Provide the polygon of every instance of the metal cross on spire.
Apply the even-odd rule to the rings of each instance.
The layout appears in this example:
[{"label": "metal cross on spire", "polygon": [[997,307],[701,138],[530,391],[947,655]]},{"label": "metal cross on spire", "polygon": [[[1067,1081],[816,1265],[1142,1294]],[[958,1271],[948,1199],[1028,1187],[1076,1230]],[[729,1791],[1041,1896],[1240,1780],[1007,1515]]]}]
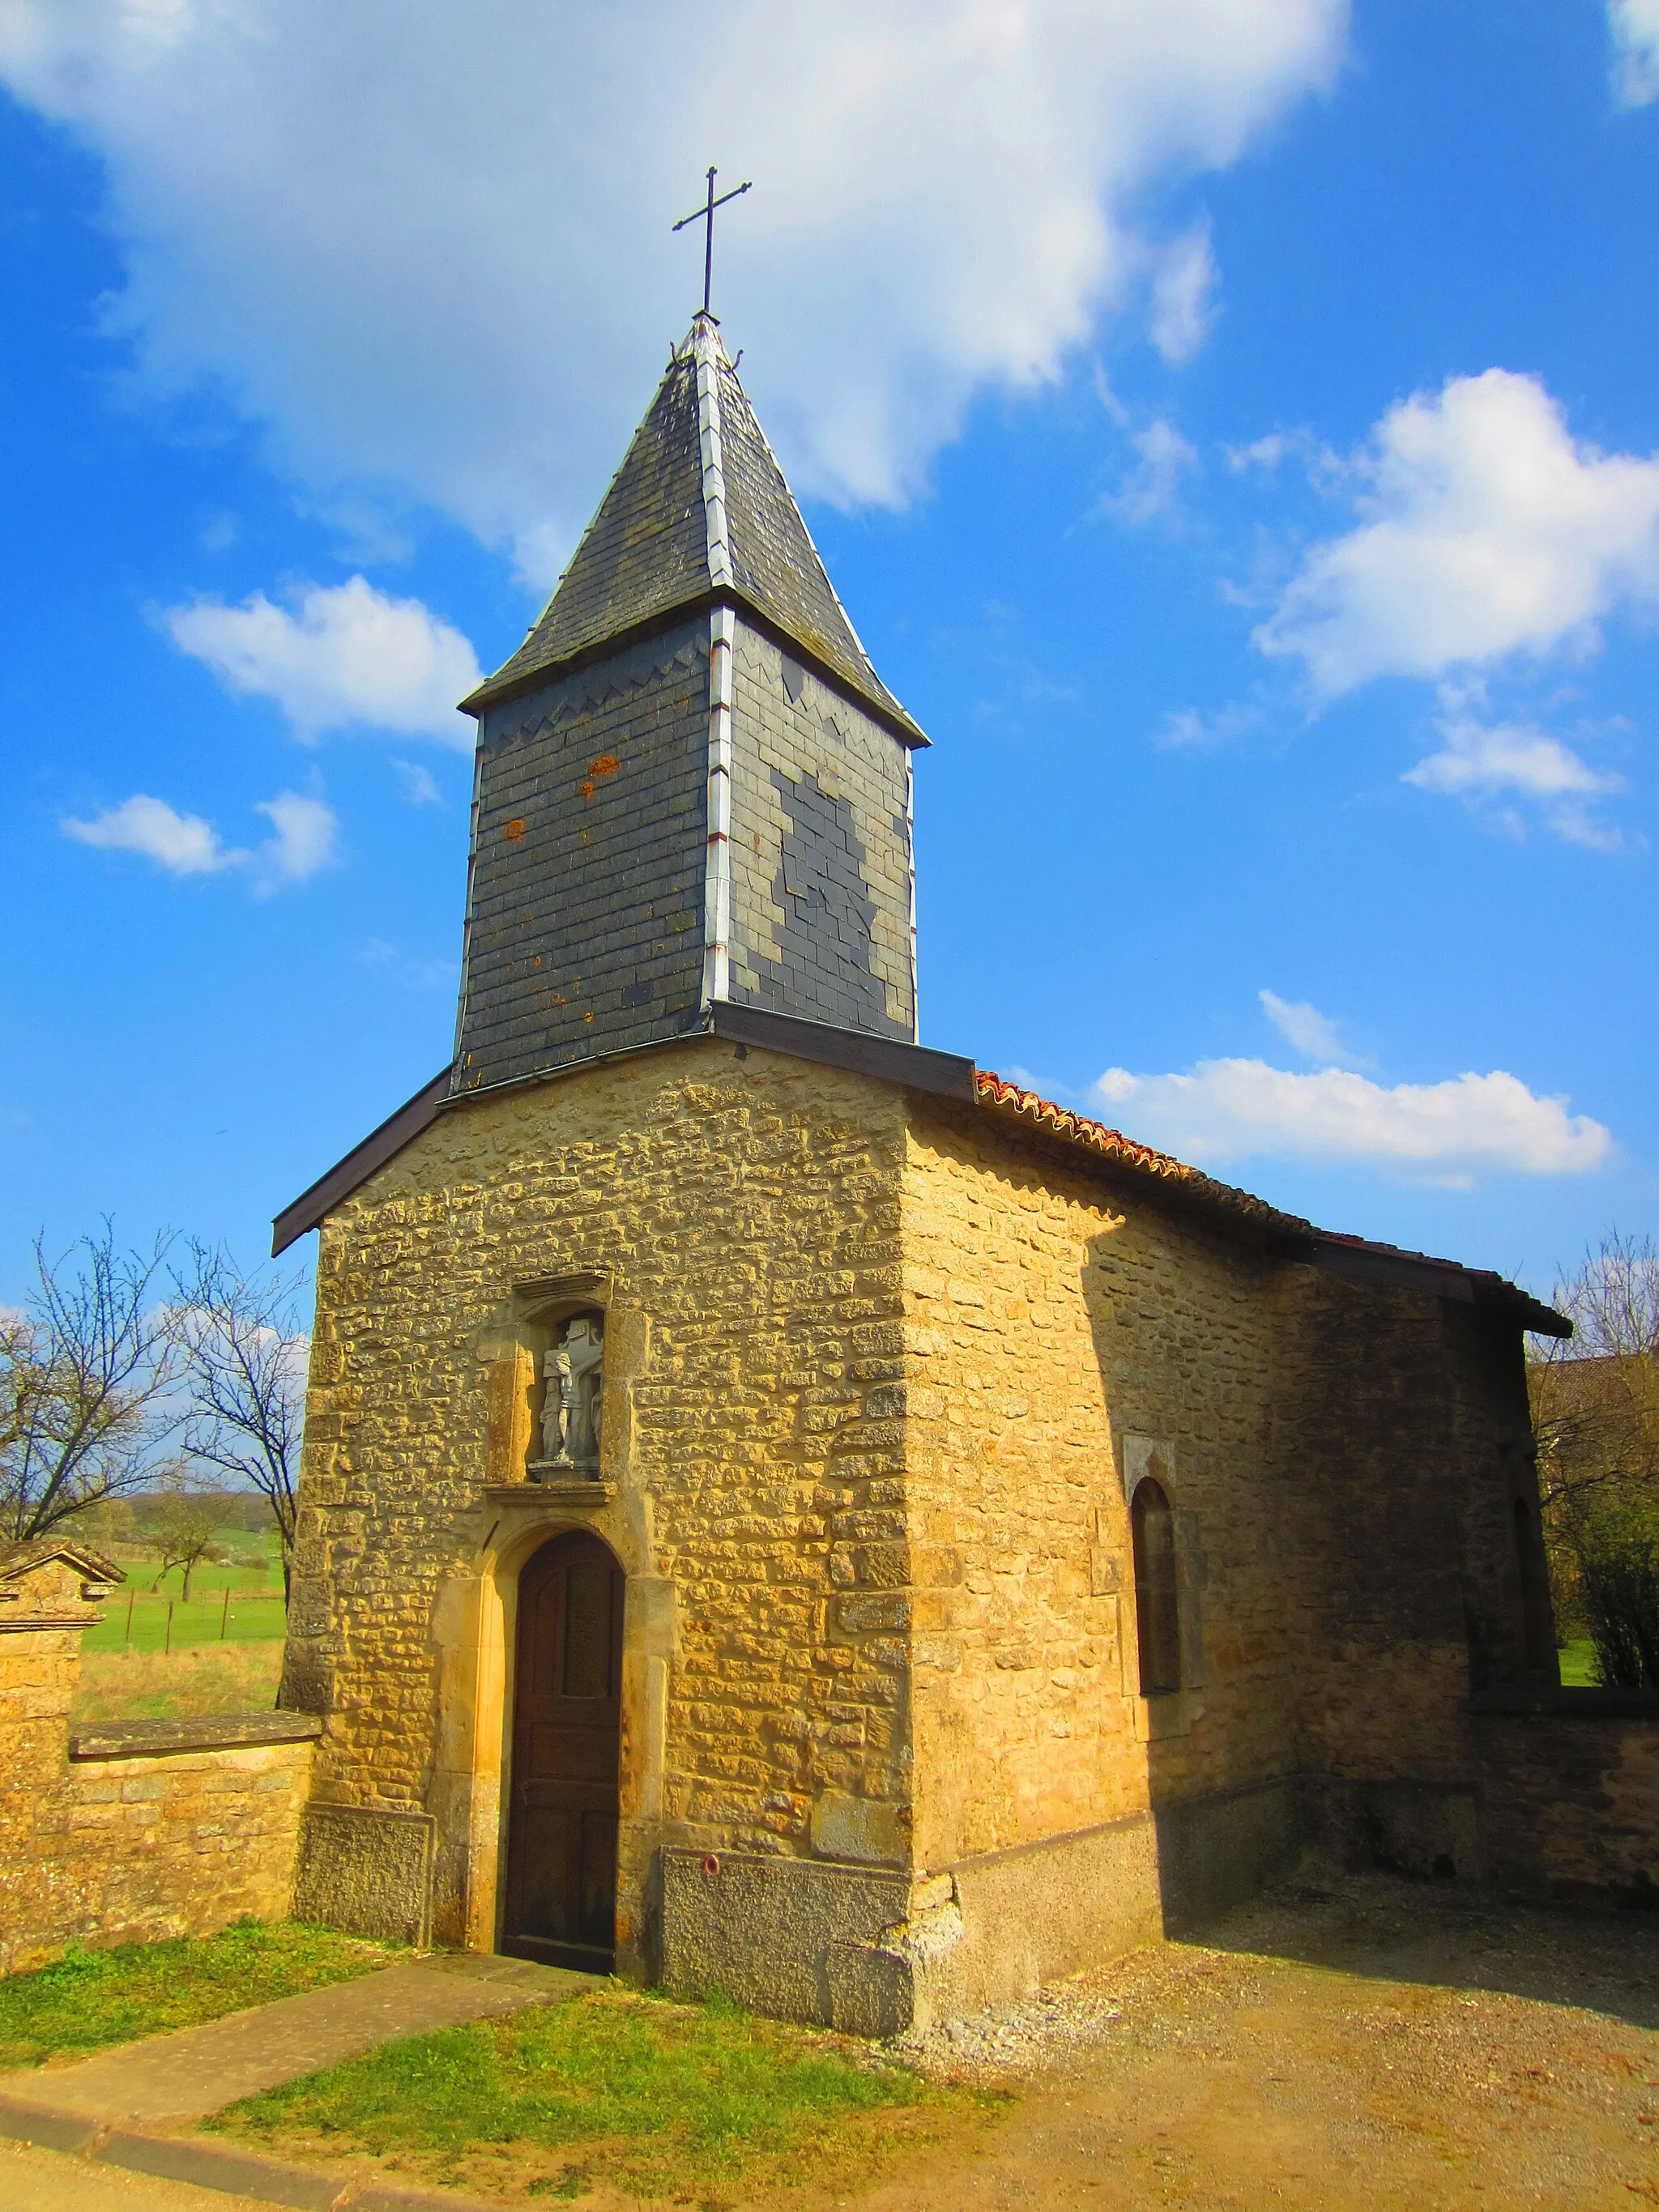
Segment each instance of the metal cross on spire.
[{"label": "metal cross on spire", "polygon": [[706,225],[705,258],[705,281],[702,312],[706,314],[711,312],[713,220],[715,210],[751,190],[751,181],[747,181],[716,198],[714,191],[716,168],[711,166],[707,173],[707,198],[705,205],[672,226],[676,234],[693,222],[702,221]]}]

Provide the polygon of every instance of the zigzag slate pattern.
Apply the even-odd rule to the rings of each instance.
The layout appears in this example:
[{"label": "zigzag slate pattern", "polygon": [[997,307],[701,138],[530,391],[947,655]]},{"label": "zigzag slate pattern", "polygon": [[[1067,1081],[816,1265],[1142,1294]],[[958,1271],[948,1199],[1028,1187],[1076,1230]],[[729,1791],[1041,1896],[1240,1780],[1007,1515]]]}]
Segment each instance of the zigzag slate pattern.
[{"label": "zigzag slate pattern", "polygon": [[618,639],[716,597],[762,618],[909,744],[927,744],[924,735],[877,675],[840,602],[710,317],[700,314],[670,362],[657,393],[549,605],[517,652],[463,704],[472,713],[525,689],[532,681]]}]

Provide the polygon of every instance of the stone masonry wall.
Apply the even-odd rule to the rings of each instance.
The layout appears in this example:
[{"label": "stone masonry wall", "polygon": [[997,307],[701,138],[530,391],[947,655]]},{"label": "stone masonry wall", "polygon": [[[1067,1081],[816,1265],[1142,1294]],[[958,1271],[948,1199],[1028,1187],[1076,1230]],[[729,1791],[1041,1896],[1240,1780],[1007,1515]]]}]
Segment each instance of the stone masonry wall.
[{"label": "stone masonry wall", "polygon": [[[1295,1475],[1282,1515],[1286,1542],[1307,1565],[1298,1577],[1303,1618],[1295,1697],[1310,1767],[1347,1786],[1337,1797],[1347,1845],[1419,1872],[1474,1871],[1478,1856],[1470,1694],[1492,1683],[1521,1683],[1528,1673],[1513,1506],[1521,1498],[1536,1515],[1536,1487],[1518,1330],[1470,1305],[1292,1268],[1278,1283],[1273,1430],[1275,1454]],[[1444,1819],[1425,1827],[1420,1807],[1395,1803],[1406,1784],[1445,1794]]]},{"label": "stone masonry wall", "polygon": [[910,937],[910,842],[907,814],[905,747],[889,732],[739,619],[736,631],[733,713],[732,999],[740,1003],[909,1041],[915,1038],[915,998]]},{"label": "stone masonry wall", "polygon": [[[1514,1501],[1535,1497],[1516,1330],[1471,1306],[1268,1261],[1213,1231],[1139,1180],[1076,1166],[1056,1146],[930,1100],[913,1103],[906,1197],[908,1501],[915,1646],[917,1864],[929,1869],[1158,1808],[1308,1778],[1330,1778],[1345,1845],[1412,1834],[1397,1855],[1423,1873],[1443,1856],[1476,1870],[1471,1684],[1524,1679]],[[1160,1480],[1176,1510],[1182,1635],[1182,1692],[1140,1698],[1126,1492],[1143,1471]],[[1458,1802],[1428,1825],[1353,1786],[1373,1782]]]},{"label": "stone masonry wall", "polygon": [[[1142,1190],[1116,1189],[1042,1144],[928,1101],[913,1108],[906,1200],[911,1538],[915,1553],[918,1860],[931,1869],[1145,1813],[1154,1798],[1281,1776],[1300,1764],[1290,1680],[1293,1619],[1277,1555],[1278,1516],[1263,1443],[1272,1327],[1256,1267],[1175,1221]],[[1151,1452],[1177,1516],[1185,1651],[1182,1694],[1147,1701],[1139,1695],[1132,1561],[1122,1468],[1145,1469]]]},{"label": "stone masonry wall", "polygon": [[[907,1855],[906,1644],[883,1611],[851,1603],[863,1544],[902,1537],[899,1230],[903,1097],[889,1085],[708,1039],[612,1062],[494,1097],[460,1102],[333,1212],[323,1228],[285,1702],[328,1711],[317,1780],[321,1802],[437,1816],[436,1937],[490,1946],[513,1623],[496,1612],[526,1551],[574,1516],[522,1483],[532,1378],[518,1287],[594,1270],[609,1285],[602,1472],[616,1497],[586,1517],[629,1571],[619,1940],[626,1956],[644,1942],[651,1867],[659,1844],[900,1859]],[[666,1705],[649,1711],[653,1667]]]},{"label": "stone masonry wall", "polygon": [[1516,1697],[1492,1694],[1477,1703],[1477,1718],[1487,1875],[1498,1887],[1514,1894],[1577,1902],[1615,1902],[1629,1906],[1659,1907],[1659,1694],[1579,1689]]},{"label": "stone masonry wall", "polygon": [[[23,1970],[58,1954],[71,1940],[98,1945],[210,1932],[244,1915],[268,1921],[289,1911],[301,1810],[307,1795],[314,1726],[280,1715],[249,1721],[89,1725],[71,1737],[70,1715],[79,1672],[82,1625],[98,1617],[92,1607],[75,1605],[83,1622],[31,1629],[8,1620],[0,1633],[0,1974]],[[73,1591],[33,1589],[23,1607],[64,1616]]]}]

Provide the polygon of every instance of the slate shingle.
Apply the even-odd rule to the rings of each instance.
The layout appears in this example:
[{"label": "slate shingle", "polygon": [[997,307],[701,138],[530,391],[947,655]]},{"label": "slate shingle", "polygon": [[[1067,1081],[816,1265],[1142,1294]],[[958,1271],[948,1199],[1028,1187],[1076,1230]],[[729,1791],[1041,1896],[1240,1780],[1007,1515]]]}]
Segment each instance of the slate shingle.
[{"label": "slate shingle", "polygon": [[[701,317],[667,371],[625,457],[548,606],[517,652],[465,703],[473,711],[646,623],[692,605],[713,593],[694,349]],[[740,383],[709,325],[715,367],[732,581],[729,592],[800,647],[908,740],[925,742],[920,731],[877,676],[845,614]]]}]

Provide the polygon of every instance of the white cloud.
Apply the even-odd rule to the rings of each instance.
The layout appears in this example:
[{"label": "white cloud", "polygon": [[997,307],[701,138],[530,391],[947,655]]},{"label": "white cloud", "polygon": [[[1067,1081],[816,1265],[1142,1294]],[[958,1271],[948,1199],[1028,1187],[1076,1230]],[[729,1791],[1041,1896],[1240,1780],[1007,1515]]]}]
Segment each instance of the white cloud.
[{"label": "white cloud", "polygon": [[422,764],[395,759],[392,765],[404,781],[404,796],[406,803],[416,806],[434,805],[442,807],[447,804],[439,786],[428,769]]},{"label": "white cloud", "polygon": [[[1590,801],[1624,789],[1624,780],[1615,773],[1594,768],[1565,743],[1529,723],[1489,721],[1474,710],[1468,694],[1443,686],[1439,728],[1443,747],[1406,772],[1401,780],[1425,792],[1459,797],[1476,805],[1512,796],[1536,805],[1549,828],[1567,841],[1599,849],[1613,849],[1622,841],[1593,815]],[[1518,826],[1519,817],[1507,816],[1509,825]]]},{"label": "white cloud", "polygon": [[1450,380],[1437,395],[1418,394],[1389,410],[1351,466],[1360,486],[1358,526],[1312,550],[1254,640],[1263,653],[1300,658],[1319,696],[1330,698],[1387,673],[1429,678],[1584,640],[1598,621],[1624,604],[1659,602],[1659,458],[1607,453],[1572,438],[1560,408],[1537,379],[1493,368],[1478,376]]},{"label": "white cloud", "polygon": [[276,834],[260,848],[258,857],[271,875],[285,882],[301,882],[335,860],[338,818],[322,800],[285,791],[269,801],[258,802],[258,810],[271,821]]},{"label": "white cloud", "polygon": [[232,691],[275,698],[302,738],[353,723],[433,738],[470,750],[477,733],[472,721],[455,713],[456,702],[482,680],[473,649],[464,635],[416,600],[390,598],[357,575],[337,587],[307,586],[297,593],[293,612],[256,592],[240,607],[205,599],[168,611],[164,620],[179,648],[206,664]]},{"label": "white cloud", "polygon": [[1355,1054],[1341,1038],[1338,1026],[1309,1001],[1288,1001],[1265,988],[1258,993],[1259,1000],[1271,1023],[1293,1048],[1308,1058],[1325,1066],[1350,1066],[1366,1064],[1361,1056]]},{"label": "white cloud", "polygon": [[105,160],[128,282],[117,313],[152,390],[211,379],[276,430],[282,455],[319,491],[393,485],[434,504],[544,574],[588,513],[699,293],[698,234],[668,228],[696,199],[712,148],[725,181],[752,177],[757,189],[723,218],[715,248],[716,301],[763,414],[804,491],[848,500],[902,500],[980,391],[1035,386],[1134,294],[1157,186],[1230,165],[1296,100],[1330,83],[1346,40],[1346,0],[848,0],[837,9],[761,0],[693,9],[670,0],[476,0],[465,9],[353,0],[9,0],[0,13],[0,71],[15,95],[68,126]]},{"label": "white cloud", "polygon": [[66,817],[60,823],[64,834],[85,845],[102,849],[133,852],[147,857],[176,876],[213,873],[246,861],[246,852],[225,848],[212,824],[200,816],[182,814],[163,801],[140,793],[88,820]]},{"label": "white cloud", "polygon": [[138,793],[88,820],[65,817],[59,824],[64,835],[89,847],[139,854],[179,877],[247,869],[256,890],[262,892],[283,884],[303,881],[335,859],[337,817],[322,800],[287,791],[255,805],[272,823],[274,834],[253,848],[225,847],[215,826],[200,816],[181,814],[166,802]]},{"label": "white cloud", "polygon": [[1142,525],[1170,510],[1177,501],[1183,477],[1198,465],[1198,453],[1166,418],[1159,417],[1129,439],[1139,459],[1119,491],[1101,500],[1101,510],[1133,525]]},{"label": "white cloud", "polygon": [[1608,21],[1615,47],[1614,88],[1622,103],[1632,106],[1648,104],[1659,96],[1659,0],[1608,0]]},{"label": "white cloud", "polygon": [[1213,295],[1218,276],[1213,253],[1210,227],[1207,219],[1187,233],[1164,256],[1154,281],[1150,332],[1154,346],[1171,366],[1182,366],[1194,356],[1201,347],[1216,318]]},{"label": "white cloud", "polygon": [[1310,1073],[1288,1073],[1252,1058],[1203,1061],[1186,1074],[1139,1075],[1111,1069],[1095,1085],[1100,1104],[1132,1133],[1196,1164],[1216,1165],[1260,1157],[1360,1163],[1439,1181],[1467,1181],[1481,1173],[1583,1174],[1607,1165],[1614,1150],[1609,1131],[1588,1116],[1571,1115],[1565,1097],[1540,1097],[1508,1073],[1467,1073],[1438,1083],[1384,1087],[1358,1073],[1333,1067]]}]

